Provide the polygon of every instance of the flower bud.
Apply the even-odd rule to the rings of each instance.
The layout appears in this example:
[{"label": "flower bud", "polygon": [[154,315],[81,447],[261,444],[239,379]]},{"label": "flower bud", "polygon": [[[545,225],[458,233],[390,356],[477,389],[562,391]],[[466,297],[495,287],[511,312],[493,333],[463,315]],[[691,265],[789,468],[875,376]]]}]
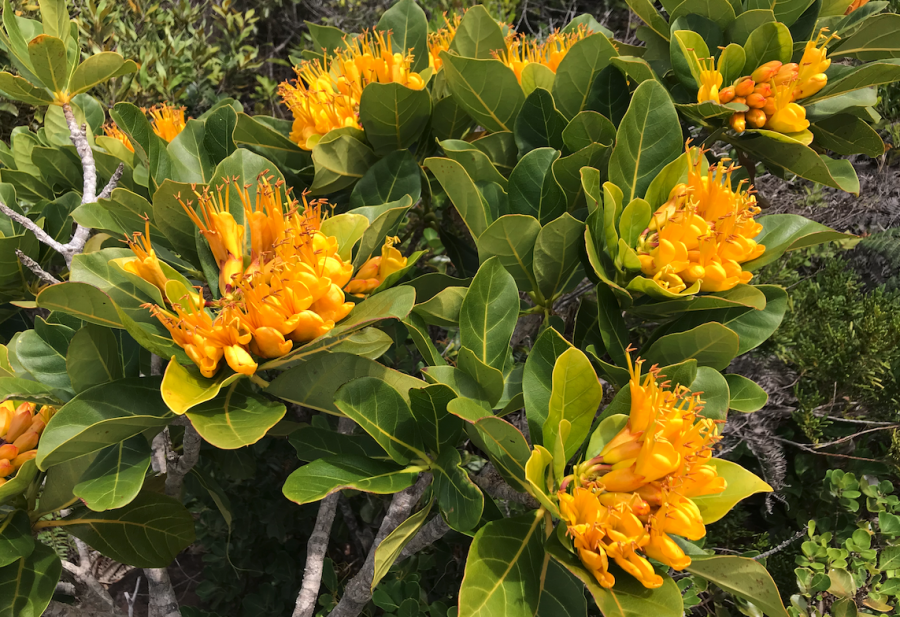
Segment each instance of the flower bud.
[{"label": "flower bud", "polygon": [[4,438],[8,442],[14,442],[20,436],[30,427],[32,420],[32,414],[28,409],[18,412],[14,417]]},{"label": "flower bud", "polygon": [[759,94],[765,97],[771,96],[772,92],[772,88],[770,83],[766,82],[767,83],[757,83],[756,87],[754,88],[754,92]]},{"label": "flower bud", "polygon": [[729,86],[719,91],[719,97],[720,103],[724,104],[730,102],[734,99],[735,95],[735,90],[733,86]]},{"label": "flower bud", "polygon": [[764,64],[751,73],[751,79],[756,82],[768,82],[778,71],[782,65],[782,61],[774,60]]},{"label": "flower bud", "polygon": [[746,104],[746,97],[740,96],[736,97],[731,101],[734,103],[742,104]]},{"label": "flower bud", "polygon": [[748,78],[743,78],[734,86],[736,95],[740,97],[745,97],[752,93],[754,89],[755,85],[755,80]]},{"label": "flower bud", "polygon": [[745,113],[736,113],[731,116],[729,123],[732,129],[738,133],[744,132],[746,127],[745,117]]},{"label": "flower bud", "polygon": [[6,459],[2,459],[4,460],[0,460],[0,478],[4,478],[10,475],[14,472],[15,468],[12,462]]},{"label": "flower bud", "polygon": [[0,459],[5,459],[10,460],[15,459],[18,454],[18,449],[15,445],[11,444],[5,444],[2,446],[0,446]]},{"label": "flower bud", "polygon": [[777,87],[796,79],[798,75],[799,65],[795,63],[790,63],[782,66],[773,78],[772,80]]},{"label": "flower bud", "polygon": [[746,122],[753,128],[762,128],[765,124],[767,120],[767,117],[764,111],[760,109],[752,109],[746,113]]},{"label": "flower bud", "polygon": [[14,445],[18,450],[20,452],[25,452],[33,449],[38,445],[39,435],[29,429],[15,440]]},{"label": "flower bud", "polygon": [[26,462],[35,458],[37,454],[37,449],[33,449],[26,452],[20,454],[12,461],[12,465],[14,469],[18,469]]},{"label": "flower bud", "polygon": [[749,107],[754,108],[761,108],[765,106],[767,99],[760,94],[755,92],[754,92],[746,97],[746,103]]}]

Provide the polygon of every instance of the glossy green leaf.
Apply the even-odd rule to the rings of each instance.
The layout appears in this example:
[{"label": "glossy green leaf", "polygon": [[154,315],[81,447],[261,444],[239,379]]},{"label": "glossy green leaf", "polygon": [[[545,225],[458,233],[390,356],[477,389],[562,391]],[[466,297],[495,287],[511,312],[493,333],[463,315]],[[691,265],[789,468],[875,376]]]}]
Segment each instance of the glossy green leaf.
[{"label": "glossy green leaf", "polygon": [[548,565],[543,589],[540,598],[540,602],[536,617],[587,617],[587,604],[584,595],[584,587],[580,581],[556,562],[551,560]]},{"label": "glossy green leaf", "polygon": [[525,100],[525,96],[512,70],[497,59],[477,59],[450,55],[446,52],[440,52],[443,63],[442,71],[446,76],[447,82],[454,97],[473,120],[490,131],[513,131],[515,120]]},{"label": "glossy green leaf", "polygon": [[109,114],[116,124],[130,139],[135,148],[135,153],[138,159],[149,167],[149,192],[155,192],[164,180],[171,177],[171,160],[168,154],[166,142],[156,135],[142,110],[133,104],[125,102],[119,102]]},{"label": "glossy green leaf", "polygon": [[784,617],[788,615],[781,600],[779,591],[772,578],[763,565],[753,559],[735,556],[712,556],[708,557],[693,557],[691,565],[686,570],[703,578],[728,592],[751,602],[768,617]]},{"label": "glossy green leaf", "polygon": [[434,452],[440,452],[455,447],[463,434],[463,424],[461,420],[447,411],[447,405],[458,396],[451,388],[443,384],[434,384],[422,388],[410,389],[409,394],[409,403],[411,411],[419,428],[424,444]]},{"label": "glossy green leaf", "polygon": [[15,377],[0,377],[0,400],[30,401],[39,404],[59,405],[61,394],[48,386],[32,380]]},{"label": "glossy green leaf", "polygon": [[413,309],[414,313],[420,316],[426,324],[447,328],[458,326],[460,309],[468,289],[464,287],[451,286],[443,290],[428,300],[419,304]]},{"label": "glossy green leaf", "polygon": [[556,441],[560,422],[566,420],[571,426],[571,431],[564,441],[565,461],[572,458],[586,438],[602,397],[602,388],[594,370],[586,355],[576,348],[569,348],[557,360],[552,373],[551,395],[549,401],[549,412],[543,426],[542,435],[543,444],[548,447]]},{"label": "glossy green leaf", "polygon": [[79,508],[57,524],[102,554],[119,562],[137,567],[166,567],[181,551],[195,540],[193,517],[179,501],[151,491],[143,491],[127,505],[121,508],[102,512],[93,512],[83,508]]},{"label": "glossy green leaf", "polygon": [[371,166],[361,180],[354,186],[350,199],[350,205],[352,209],[360,208],[364,206],[379,206],[400,200],[406,195],[410,196],[413,203],[417,202],[421,194],[421,176],[419,167],[414,156],[408,150],[389,154]]},{"label": "glossy green leaf", "polygon": [[389,494],[401,491],[413,484],[418,474],[414,471],[407,471],[391,462],[377,461],[358,456],[344,455],[344,456],[319,459],[299,468],[288,477],[283,488],[284,495],[290,500],[301,505],[317,501],[339,490],[350,488],[361,491],[379,494]]},{"label": "glossy green leaf", "polygon": [[458,368],[474,380],[484,393],[486,402],[492,407],[496,405],[502,396],[504,388],[504,381],[503,372],[499,369],[488,365],[476,356],[475,352],[466,347],[461,347],[457,359]]},{"label": "glossy green leaf", "polygon": [[162,397],[168,407],[173,413],[181,415],[193,407],[214,398],[222,388],[241,378],[240,374],[221,371],[213,378],[203,377],[195,365],[183,366],[171,358],[164,374],[161,386]]},{"label": "glossy green leaf", "polygon": [[719,323],[712,322],[703,324],[685,332],[664,335],[655,341],[643,355],[651,364],[655,363],[664,366],[678,363],[691,358],[697,359],[699,366],[709,366],[723,370],[739,352],[739,337],[735,332]]},{"label": "glossy green leaf", "polygon": [[0,569],[22,558],[28,557],[34,549],[35,541],[32,535],[30,520],[25,510],[15,510],[6,514],[0,522]]},{"label": "glossy green leaf", "polygon": [[448,448],[443,450],[433,464],[434,484],[435,495],[442,515],[452,529],[462,532],[469,531],[477,525],[481,518],[484,505],[484,497],[480,490],[468,476],[466,470],[461,467],[461,460],[459,452],[454,448]]},{"label": "glossy green leaf", "polygon": [[543,443],[543,426],[549,414],[549,405],[552,387],[552,373],[558,359],[571,345],[556,331],[551,327],[546,329],[541,333],[527,358],[524,371],[523,386],[526,414],[529,426],[529,432],[533,443]]},{"label": "glossy green leaf", "polygon": [[542,207],[542,202],[549,201],[550,197],[544,190],[545,180],[553,181],[546,177],[551,174],[551,166],[560,156],[559,151],[553,148],[538,148],[524,155],[512,172],[509,179],[509,206],[512,213],[523,214],[538,218],[547,207]]},{"label": "glossy green leaf", "polygon": [[887,13],[874,16],[865,21],[856,32],[844,40],[829,56],[834,58],[845,57],[866,61],[878,60],[888,58],[900,58],[900,42],[895,35],[900,27],[900,15],[893,13]]},{"label": "glossy green leaf", "polygon": [[209,443],[219,448],[229,450],[240,448],[258,442],[276,424],[285,416],[286,408],[283,403],[263,398],[253,392],[246,382],[237,381],[225,387],[215,397],[195,405],[185,412],[197,432]]},{"label": "glossy green leaf", "polygon": [[654,81],[647,81],[638,86],[628,110],[619,126],[616,143],[610,160],[609,173],[610,180],[624,192],[625,203],[630,203],[633,198],[642,196],[651,182],[664,167],[683,152],[683,147],[677,113],[668,94],[660,84]]},{"label": "glossy green leaf", "polygon": [[137,66],[131,59],[127,62],[119,53],[104,51],[90,56],[75,68],[68,82],[70,94],[74,95],[85,92],[98,85],[107,81],[113,77],[137,70]]},{"label": "glossy green leaf", "polygon": [[538,609],[540,595],[542,566],[544,560],[542,522],[543,517],[531,512],[514,518],[504,519],[489,523],[480,529],[473,540],[467,559],[465,573],[459,595],[459,617],[487,617],[500,614],[509,617],[532,617]]},{"label": "glossy green leaf", "polygon": [[83,392],[61,407],[48,424],[42,435],[36,459],[38,466],[45,470],[52,466],[116,443],[149,429],[165,426],[172,417],[159,394],[160,379],[152,377],[139,378],[128,378],[100,385]]},{"label": "glossy green leaf", "polygon": [[[291,169],[305,169],[311,166],[311,153],[301,148],[287,137],[268,124],[242,113],[235,114],[233,108],[230,114],[225,107],[221,112],[216,112],[205,120],[207,126],[206,141],[214,140],[220,144],[209,149],[216,160],[222,160],[234,152],[233,146],[244,146],[256,153],[284,167]],[[230,137],[232,144],[228,143]],[[220,133],[224,130],[225,134]]]},{"label": "glossy green leaf", "polygon": [[567,213],[543,227],[537,237],[534,247],[534,272],[536,285],[545,299],[552,299],[564,291],[568,286],[580,263],[580,241],[584,231],[584,224]]},{"label": "glossy green leaf", "polygon": [[422,71],[428,68],[428,23],[425,13],[414,0],[400,0],[392,5],[379,20],[375,30],[391,32],[391,40],[394,53],[411,54],[413,59],[411,67],[411,71]]},{"label": "glossy green leaf", "polygon": [[701,68],[697,59],[707,58],[711,55],[706,43],[700,34],[691,30],[677,30],[672,33],[670,45],[670,54],[672,65],[676,75],[685,88],[693,93],[699,86]]},{"label": "glossy green leaf", "polygon": [[716,420],[725,420],[729,406],[730,394],[728,382],[720,372],[707,366],[701,366],[697,368],[696,378],[689,386],[692,392],[700,392],[703,403],[703,408],[699,415]]},{"label": "glossy green leaf", "polygon": [[461,56],[468,58],[489,59],[494,57],[493,52],[501,52],[506,50],[505,38],[497,21],[490,15],[485,7],[480,5],[475,5],[465,12],[451,44],[450,49]]},{"label": "glossy green leaf", "polygon": [[565,128],[563,132],[563,140],[567,148],[572,152],[576,152],[593,144],[601,144],[609,147],[614,141],[616,133],[616,128],[609,119],[596,111],[586,110],[577,114]]},{"label": "glossy green leaf", "polygon": [[36,75],[51,92],[58,93],[64,93],[68,84],[68,70],[65,43],[59,38],[45,34],[40,34],[28,43],[29,59]]},{"label": "glossy green leaf", "polygon": [[489,415],[475,420],[466,428],[472,442],[486,454],[500,474],[512,488],[521,492],[529,490],[526,478],[526,466],[531,455],[531,449],[521,432],[514,426],[502,418]]},{"label": "glossy green leaf", "polygon": [[315,167],[315,177],[311,189],[314,194],[323,195],[347,188],[363,177],[366,172],[376,161],[377,157],[370,147],[363,142],[362,131],[338,129],[330,132],[321,138],[312,149],[312,157]]},{"label": "glossy green leaf", "polygon": [[552,91],[554,80],[555,82],[555,73],[548,67],[535,62],[532,62],[525,65],[521,74],[521,86],[526,96],[530,95],[536,89],[541,88],[548,91]]},{"label": "glossy green leaf", "polygon": [[768,394],[757,384],[753,381],[747,378],[737,374],[728,374],[724,376],[728,383],[730,392],[730,398],[729,407],[734,410],[741,412],[748,413],[756,411],[764,407],[768,400]]},{"label": "glossy green leaf", "polygon": [[73,494],[81,499],[88,508],[95,511],[103,511],[123,507],[139,495],[147,471],[150,465],[151,451],[146,438],[142,435],[136,435],[116,444],[108,446],[98,452],[96,456],[72,489]]},{"label": "glossy green leaf", "polygon": [[432,129],[436,137],[440,140],[461,138],[469,129],[473,123],[472,119],[461,105],[451,95],[433,102]]},{"label": "glossy green leaf", "polygon": [[751,32],[744,45],[745,61],[743,74],[748,75],[762,64],[774,60],[778,60],[784,63],[790,62],[793,49],[792,39],[788,27],[784,24],[776,21],[763,23]]},{"label": "glossy green leaf", "polygon": [[557,150],[561,150],[563,146],[562,134],[567,124],[566,117],[559,112],[549,91],[542,88],[536,88],[527,97],[515,122],[515,141],[521,155],[526,154],[537,148],[551,147]]},{"label": "glossy green leaf", "polygon": [[699,510],[705,524],[710,524],[721,519],[740,501],[756,493],[773,491],[771,487],[755,475],[735,463],[719,458],[711,459],[709,464],[715,467],[718,475],[724,478],[727,483],[726,489],[721,493],[692,498]]},{"label": "glossy green leaf", "polygon": [[499,369],[503,369],[509,349],[510,340],[518,317],[519,303],[518,292],[513,278],[503,267],[498,258],[491,258],[483,263],[471,284],[460,308],[460,339],[462,346],[471,349],[477,358],[489,366]]},{"label": "glossy green leaf", "polygon": [[0,615],[12,617],[34,617],[42,614],[52,598],[62,570],[62,564],[54,549],[41,543],[36,543],[31,553],[0,569]]},{"label": "glossy green leaf", "polygon": [[316,426],[303,426],[289,434],[289,441],[296,451],[299,460],[309,462],[322,458],[352,456],[387,460],[388,456],[375,440],[365,433],[346,435],[335,430]]},{"label": "glossy green leaf", "polygon": [[16,356],[28,372],[41,382],[51,387],[71,391],[72,387],[66,368],[65,350],[57,350],[46,341],[34,330],[26,330],[20,334],[16,342]]},{"label": "glossy green leaf", "polygon": [[35,86],[25,79],[17,75],[13,75],[7,72],[2,72],[0,75],[0,91],[8,98],[33,105],[49,105],[53,100],[52,96],[44,89]]},{"label": "glossy green leaf", "polygon": [[558,66],[552,92],[554,101],[562,114],[570,119],[584,109],[593,109],[591,96],[596,78],[609,64],[611,59],[619,54],[612,43],[603,33],[596,33],[574,43]]},{"label": "glossy green leaf", "polygon": [[119,379],[124,378],[124,369],[119,353],[119,346],[117,338],[112,330],[94,325],[88,324],[76,333],[69,346],[66,356],[67,371],[74,391],[79,393],[91,387]]},{"label": "glossy green leaf", "polygon": [[766,250],[761,257],[742,265],[745,270],[756,270],[767,264],[776,260],[786,251],[800,249],[835,240],[846,239],[848,235],[835,231],[828,227],[798,215],[790,214],[760,216],[756,221],[763,225],[763,229],[755,241],[766,246]]},{"label": "glossy green leaf", "polygon": [[814,136],[817,145],[842,155],[864,154],[871,157],[878,157],[885,153],[886,146],[879,134],[870,126],[860,118],[849,114],[840,114],[813,124],[809,127]]},{"label": "glossy green leaf", "polygon": [[424,525],[430,511],[433,502],[429,502],[429,504],[411,516],[398,526],[389,534],[384,539],[375,549],[374,572],[371,584],[372,591],[388,572],[405,547]]},{"label": "glossy green leaf", "polygon": [[501,264],[512,275],[520,291],[532,291],[536,286],[533,267],[535,243],[541,231],[541,226],[534,217],[519,214],[504,215],[492,223],[477,240],[479,259],[483,262],[492,257],[497,257]]},{"label": "glossy green leaf", "polygon": [[[384,154],[398,150],[404,150],[416,142],[427,125],[432,111],[431,97],[426,89],[414,90],[397,83],[370,83],[364,88],[360,101],[360,121],[366,133],[366,138],[373,147],[376,154]],[[407,0],[412,6],[416,6],[412,0]]]},{"label": "glossy green leaf", "polygon": [[494,220],[486,203],[471,178],[460,163],[447,158],[427,158],[424,165],[433,173],[446,192],[475,240],[479,237]]},{"label": "glossy green leaf", "polygon": [[405,464],[414,459],[427,460],[427,455],[423,452],[424,446],[414,417],[408,404],[396,389],[387,383],[374,377],[362,377],[349,382],[336,392],[334,401],[340,411],[355,421],[380,444],[397,463]]}]

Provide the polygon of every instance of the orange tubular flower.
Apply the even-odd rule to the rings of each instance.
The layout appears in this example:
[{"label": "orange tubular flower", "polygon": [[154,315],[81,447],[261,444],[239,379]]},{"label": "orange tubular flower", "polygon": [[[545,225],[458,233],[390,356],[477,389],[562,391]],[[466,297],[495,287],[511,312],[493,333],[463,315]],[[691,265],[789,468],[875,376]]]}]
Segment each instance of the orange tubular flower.
[{"label": "orange tubular flower", "polygon": [[448,19],[446,13],[443,14],[445,25],[436,32],[428,34],[429,62],[429,67],[438,72],[442,67],[442,60],[440,57],[440,52],[449,50],[450,45],[455,35],[462,18],[459,14],[454,15],[453,20]]},{"label": "orange tubular flower", "polygon": [[134,147],[125,133],[120,130],[114,122],[108,122],[102,126],[105,135],[119,141],[124,144],[129,151],[134,152]]},{"label": "orange tubular flower", "polygon": [[730,177],[736,167],[726,167],[721,161],[704,176],[702,172],[702,152],[698,152],[688,174],[688,183],[678,185],[671,191],[669,200],[657,210],[640,239],[636,250],[644,273],[674,293],[699,286],[700,291],[723,291],[750,280],[753,274],[742,269],[741,264],[759,257],[766,248],[753,240],[763,228],[753,218],[760,210],[750,189],[743,190],[741,182],[734,191]]},{"label": "orange tubular flower", "polygon": [[29,402],[25,402],[17,404],[9,400],[0,404],[0,486],[6,483],[8,477],[12,475],[27,461],[33,459],[36,455],[41,434],[52,416],[56,413],[56,409],[49,406],[42,406],[38,411],[36,404]]},{"label": "orange tubular flower", "polygon": [[697,96],[697,101],[700,102],[712,101],[716,103],[720,103],[719,89],[721,88],[723,81],[723,75],[716,69],[714,58],[696,58],[696,52],[695,57],[701,68],[700,75],[700,86]]},{"label": "orange tubular flower", "polygon": [[126,235],[126,241],[136,256],[122,265],[123,269],[153,284],[164,294],[167,278],[161,269],[160,262],[152,247],[150,237],[149,218],[145,222],[145,230],[143,234],[136,232],[130,240]]},{"label": "orange tubular flower", "polygon": [[387,237],[383,246],[381,256],[369,258],[357,272],[355,277],[345,286],[344,291],[355,294],[368,294],[374,291],[387,277],[405,267],[408,260],[393,246],[399,243],[399,238],[393,237]]},{"label": "orange tubular flower", "polygon": [[148,110],[143,110],[151,117],[151,125],[154,133],[168,143],[180,134],[186,125],[184,114],[185,108],[171,106],[166,103],[156,105]]},{"label": "orange tubular flower", "polygon": [[[197,193],[200,214],[188,203],[180,202],[207,241],[220,269],[219,282],[222,299],[208,304],[199,293],[188,292],[184,298],[168,298],[166,307],[147,305],[205,377],[213,377],[221,366],[222,359],[236,372],[252,376],[259,366],[254,357],[277,358],[289,353],[296,343],[308,341],[327,333],[353,309],[354,303],[346,301],[342,288],[351,280],[353,267],[341,259],[337,239],[321,232],[323,202],[308,203],[304,194],[302,209],[297,202],[285,199],[283,181],[273,182],[261,176],[252,197],[247,186],[237,186],[232,179],[213,192]],[[130,245],[137,258],[122,265],[126,270],[165,290],[166,278],[147,239],[137,240]],[[236,190],[243,208],[244,224],[238,224],[230,211],[229,194]]]},{"label": "orange tubular flower", "polygon": [[690,565],[691,559],[668,535],[673,533],[695,541],[706,535],[702,517],[691,497],[718,493],[726,489],[725,480],[717,475],[715,467],[708,464],[712,447],[719,438],[715,421],[700,417],[701,402],[698,396],[682,386],[670,390],[654,366],[642,379],[640,359],[632,364],[629,356],[631,407],[628,423],[603,449],[598,456],[576,468],[574,487],[570,493],[563,489],[558,494],[560,514],[579,557],[601,586],[612,587],[615,581],[608,571],[608,562],[612,560],[646,587],[655,588],[663,584],[662,578],[656,574],[647,556],[679,571]]},{"label": "orange tubular flower", "polygon": [[504,64],[513,70],[518,81],[521,82],[523,69],[529,64],[536,63],[545,66],[555,73],[564,57],[575,43],[590,35],[594,32],[580,23],[576,30],[568,33],[561,33],[557,30],[550,34],[545,41],[541,42],[528,40],[523,36],[514,35],[507,38],[507,49],[501,54],[494,53]]},{"label": "orange tubular flower", "polygon": [[370,83],[398,83],[414,90],[422,90],[426,84],[418,73],[411,71],[413,56],[393,52],[390,33],[377,32],[364,34],[348,42],[347,48],[336,50],[333,56],[322,62],[306,62],[295,70],[298,77],[294,85],[284,81],[279,88],[279,94],[294,116],[291,139],[302,148],[311,150],[326,133],[337,128],[361,128],[358,117],[359,106],[362,90]]}]

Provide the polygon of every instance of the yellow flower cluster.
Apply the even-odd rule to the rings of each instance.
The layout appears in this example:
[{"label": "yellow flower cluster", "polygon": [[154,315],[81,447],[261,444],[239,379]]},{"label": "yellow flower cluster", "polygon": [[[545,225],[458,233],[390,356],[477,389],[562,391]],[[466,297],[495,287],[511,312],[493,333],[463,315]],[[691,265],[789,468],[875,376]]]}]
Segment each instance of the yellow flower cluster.
[{"label": "yellow flower cluster", "polygon": [[[303,206],[283,200],[281,182],[273,184],[263,177],[258,182],[255,201],[234,179],[229,183],[241,196],[244,224],[237,223],[230,210],[228,183],[214,192],[195,193],[199,203],[199,215],[190,203],[180,202],[207,241],[220,271],[218,284],[223,299],[209,303],[199,294],[190,292],[177,301],[169,298],[172,307],[147,306],[206,377],[212,377],[218,371],[222,358],[236,372],[251,376],[258,366],[252,354],[264,358],[279,357],[289,352],[294,344],[309,341],[328,332],[352,310],[354,303],[345,301],[343,287],[352,279],[353,267],[341,259],[337,239],[321,232],[322,203],[303,200]],[[148,235],[138,234],[128,242],[136,256],[122,267],[166,292],[167,278],[150,243]]]},{"label": "yellow flower cluster", "polygon": [[413,58],[411,54],[403,55],[392,51],[391,34],[375,31],[347,41],[347,48],[336,50],[322,61],[306,62],[295,70],[298,77],[294,84],[285,81],[279,87],[279,93],[294,117],[290,139],[304,149],[311,150],[323,135],[333,129],[347,127],[360,128],[358,113],[362,91],[368,83],[398,83],[414,90],[422,90],[426,84],[419,74],[410,70]]},{"label": "yellow flower cluster", "polygon": [[699,396],[680,386],[672,390],[653,367],[642,381],[640,360],[632,364],[629,357],[631,408],[627,424],[603,449],[598,456],[576,467],[570,493],[565,486],[558,494],[560,512],[580,559],[604,588],[613,587],[615,580],[608,570],[610,559],[649,588],[659,588],[664,582],[645,557],[655,559],[677,570],[686,568],[692,561],[668,535],[672,534],[696,541],[706,534],[702,516],[691,498],[723,492],[727,484],[710,463],[713,446],[719,438],[716,421],[697,416],[702,407]]},{"label": "yellow flower cluster", "polygon": [[37,406],[31,402],[24,402],[17,404],[11,401],[5,401],[0,406],[0,486],[6,483],[8,477],[12,475],[27,461],[33,459],[36,455],[40,436],[50,419],[56,412],[55,408],[48,406],[43,406],[36,412]]},{"label": "yellow flower cluster", "polygon": [[763,227],[753,219],[761,211],[751,190],[743,190],[743,180],[732,189],[731,174],[737,167],[726,167],[722,161],[710,169],[708,175],[702,175],[703,157],[701,150],[691,150],[688,144],[688,154],[691,158],[687,184],[678,184],[671,190],[668,201],[653,214],[647,229],[641,234],[636,249],[643,273],[673,293],[705,291],[712,292],[728,290],[751,279],[753,274],[743,270],[741,264],[759,257],[766,249],[754,240]]},{"label": "yellow flower cluster", "polygon": [[[168,143],[176,137],[184,130],[186,123],[184,115],[185,109],[181,107],[176,107],[163,103],[142,111],[150,116],[151,127],[155,134]],[[133,153],[134,147],[128,138],[114,122],[105,123],[103,127],[105,135],[121,142]]]},{"label": "yellow flower cluster", "polygon": [[545,41],[541,42],[533,40],[529,41],[524,36],[513,34],[507,38],[507,47],[504,53],[495,55],[507,66],[513,70],[518,81],[521,82],[523,69],[529,64],[535,63],[545,66],[555,73],[564,57],[575,43],[591,35],[593,31],[580,23],[575,31],[567,33],[561,33],[557,30],[550,34]]},{"label": "yellow flower cluster", "polygon": [[723,75],[715,68],[713,58],[698,59],[701,68],[700,83],[697,98],[698,102],[712,101],[723,104],[734,102],[745,104],[750,108],[748,112],[737,112],[730,117],[729,124],[739,134],[749,128],[764,128],[783,133],[796,133],[809,128],[805,108],[795,102],[819,92],[827,83],[825,72],[832,62],[827,57],[827,45],[836,35],[826,35],[827,29],[823,27],[815,40],[808,41],[800,62],[784,64],[777,60],[765,63],[748,76],[743,76],[727,87],[722,89]]},{"label": "yellow flower cluster", "polygon": [[371,258],[359,269],[354,277],[345,287],[345,291],[355,294],[369,294],[379,287],[387,277],[407,266],[407,258],[393,246],[400,243],[399,238],[390,237],[385,240],[381,255]]},{"label": "yellow flower cluster", "polygon": [[462,16],[458,14],[454,15],[452,21],[448,19],[446,13],[443,14],[445,25],[435,32],[428,34],[429,62],[429,67],[438,72],[442,67],[443,62],[440,56],[440,51],[448,51],[461,21]]}]

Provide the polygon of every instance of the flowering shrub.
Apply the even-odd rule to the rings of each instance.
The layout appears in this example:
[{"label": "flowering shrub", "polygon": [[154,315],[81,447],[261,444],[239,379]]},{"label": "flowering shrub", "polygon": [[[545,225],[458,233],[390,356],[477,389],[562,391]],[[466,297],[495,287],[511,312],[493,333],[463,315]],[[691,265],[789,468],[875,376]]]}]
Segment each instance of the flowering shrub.
[{"label": "flowering shrub", "polygon": [[[18,130],[0,153],[0,273],[2,298],[34,314],[35,327],[18,333],[0,351],[0,413],[16,411],[1,445],[0,517],[0,607],[16,617],[39,613],[49,601],[62,567],[56,554],[31,538],[35,530],[60,527],[112,559],[144,568],[162,568],[194,540],[193,519],[181,502],[183,480],[203,451],[240,449],[267,437],[289,437],[301,460],[282,488],[286,500],[319,504],[296,614],[314,614],[336,501],[342,489],[392,496],[369,559],[327,607],[335,617],[360,614],[392,565],[451,529],[473,537],[456,608],[460,617],[557,615],[553,603],[573,597],[572,616],[586,613],[571,590],[587,588],[603,614],[682,615],[685,603],[669,570],[690,572],[773,617],[787,614],[773,581],[759,562],[702,549],[705,532],[741,500],[771,488],[752,473],[714,455],[728,412],[751,413],[766,405],[766,392],[746,377],[721,371],[772,335],[784,316],[788,296],[780,286],[752,284],[754,271],[792,250],[841,238],[845,235],[795,215],[763,215],[751,184],[757,164],[851,191],[859,189],[850,163],[824,154],[881,153],[884,146],[872,129],[871,86],[897,79],[896,15],[877,15],[883,2],[857,7],[792,2],[744,11],[725,0],[665,6],[671,25],[649,3],[632,0],[646,48],[615,42],[592,17],[580,16],[542,41],[530,40],[475,5],[433,34],[414,0],[397,1],[371,30],[355,36],[311,23],[314,48],[279,91],[294,121],[248,115],[230,98],[194,119],[167,105],[146,111],[122,101],[107,113],[87,91],[138,66],[106,51],[75,65],[78,46],[63,0],[46,0],[40,23],[15,16],[5,3],[3,42],[19,74],[0,73],[0,93],[47,109],[41,131]],[[512,340],[535,316],[542,325],[528,333],[534,344],[513,354]],[[152,594],[165,594],[165,570],[149,575]],[[153,450],[180,450],[149,472]],[[309,426],[288,418],[288,407],[317,416]],[[579,300],[574,323],[565,323],[561,306]],[[462,456],[481,458],[484,473],[469,473]],[[399,349],[417,353],[415,366],[397,362]],[[165,495],[146,478],[165,471]],[[630,323],[650,332],[640,350]],[[866,61],[853,67],[828,63],[841,57]],[[818,36],[816,22],[841,36]],[[518,503],[503,514],[495,500]]]}]

